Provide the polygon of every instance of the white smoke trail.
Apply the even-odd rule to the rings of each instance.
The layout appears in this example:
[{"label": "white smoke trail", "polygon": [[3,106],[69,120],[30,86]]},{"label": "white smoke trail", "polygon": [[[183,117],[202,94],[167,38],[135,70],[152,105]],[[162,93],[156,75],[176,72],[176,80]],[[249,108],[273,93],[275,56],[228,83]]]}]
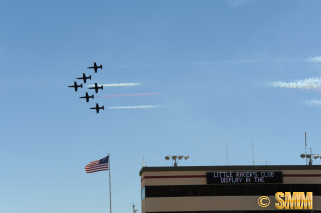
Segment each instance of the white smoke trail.
[{"label": "white smoke trail", "polygon": [[307,62],[311,62],[316,63],[321,62],[321,56],[316,56],[318,57],[314,57],[306,59]]},{"label": "white smoke trail", "polygon": [[298,80],[297,80],[293,82],[287,82],[289,83],[282,81],[274,82],[270,83],[270,86],[275,87],[286,88],[290,88],[307,89],[320,89],[321,87],[321,78],[308,78],[310,79]]},{"label": "white smoke trail", "polygon": [[117,97],[132,96],[144,96],[157,95],[162,93],[154,92],[156,93],[145,93],[131,94],[127,94],[113,95],[97,96],[95,97]]},{"label": "white smoke trail", "polygon": [[129,106],[115,107],[107,107],[110,109],[143,109],[152,108],[156,108],[160,106],[151,105],[147,105],[145,106]]},{"label": "white smoke trail", "polygon": [[306,101],[305,104],[312,107],[321,107],[321,100],[318,100],[314,99],[310,101]]},{"label": "white smoke trail", "polygon": [[[109,87],[113,87],[126,86],[136,86],[141,84],[139,83],[119,83],[115,84],[101,84],[97,86]],[[96,85],[87,85],[87,87],[93,87]]]},{"label": "white smoke trail", "polygon": [[285,58],[265,59],[250,59],[232,60],[228,60],[208,61],[199,61],[188,63],[190,65],[205,65],[224,64],[245,64],[264,63],[293,63],[300,62],[317,63],[321,62],[321,56],[315,56],[317,57],[301,58]]}]

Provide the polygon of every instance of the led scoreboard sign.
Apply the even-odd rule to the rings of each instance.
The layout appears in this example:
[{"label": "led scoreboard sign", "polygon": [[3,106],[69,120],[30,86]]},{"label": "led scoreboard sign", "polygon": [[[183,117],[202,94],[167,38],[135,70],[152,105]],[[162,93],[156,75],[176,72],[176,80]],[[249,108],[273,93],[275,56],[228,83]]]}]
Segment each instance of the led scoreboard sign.
[{"label": "led scoreboard sign", "polygon": [[283,183],[283,176],[282,172],[266,171],[236,171],[238,172],[232,171],[234,172],[207,172],[207,184],[222,184],[243,183]]}]

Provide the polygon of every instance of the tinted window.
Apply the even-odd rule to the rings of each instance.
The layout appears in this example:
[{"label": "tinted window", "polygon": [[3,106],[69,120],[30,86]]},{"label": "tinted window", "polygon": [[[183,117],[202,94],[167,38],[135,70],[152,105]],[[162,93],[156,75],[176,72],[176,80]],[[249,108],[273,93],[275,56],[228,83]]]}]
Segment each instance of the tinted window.
[{"label": "tinted window", "polygon": [[141,191],[141,199],[142,201],[145,197],[145,187],[143,187],[143,189]]},{"label": "tinted window", "polygon": [[146,186],[145,189],[145,196],[148,197],[157,197],[159,196],[158,191],[158,186]]},{"label": "tinted window", "polygon": [[231,186],[231,196],[246,195],[246,187],[243,185],[235,185]]},{"label": "tinted window", "polygon": [[229,196],[230,194],[230,186],[228,185],[217,185],[216,188],[216,196]]},{"label": "tinted window", "polygon": [[185,185],[183,186],[173,186],[173,196],[176,197],[182,196],[186,196],[186,187]]},{"label": "tinted window", "polygon": [[201,187],[199,186],[187,186],[187,196],[200,196],[201,194]]},{"label": "tinted window", "polygon": [[320,187],[319,186],[321,185],[315,184],[307,184],[305,185],[306,189],[306,192],[313,192],[313,195],[321,195],[320,191]]},{"label": "tinted window", "polygon": [[269,184],[267,185],[261,185],[261,194],[264,195],[275,195],[276,191],[275,189],[275,185],[273,184]]},{"label": "tinted window", "polygon": [[260,189],[260,185],[252,184],[254,185],[247,185],[247,195],[259,195],[261,194]]},{"label": "tinted window", "polygon": [[162,197],[172,197],[173,193],[172,192],[172,186],[159,186],[159,196]]},{"label": "tinted window", "polygon": [[291,184],[277,184],[276,187],[276,192],[284,192],[282,193],[287,192],[292,192],[292,189]]},{"label": "tinted window", "polygon": [[215,192],[216,190],[215,185],[202,185],[201,188],[201,196],[215,196]]},{"label": "tinted window", "polygon": [[292,185],[292,192],[305,192],[305,185],[303,184],[296,184]]}]

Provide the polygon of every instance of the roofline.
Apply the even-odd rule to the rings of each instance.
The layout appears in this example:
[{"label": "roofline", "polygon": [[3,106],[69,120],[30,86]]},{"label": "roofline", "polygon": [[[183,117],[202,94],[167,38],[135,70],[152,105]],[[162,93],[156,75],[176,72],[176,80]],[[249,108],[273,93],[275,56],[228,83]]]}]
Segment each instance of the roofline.
[{"label": "roofline", "polygon": [[201,171],[222,170],[321,170],[321,165],[243,165],[239,166],[189,166],[167,167],[144,167],[140,170],[139,174],[141,177],[144,172],[150,172],[171,171]]}]

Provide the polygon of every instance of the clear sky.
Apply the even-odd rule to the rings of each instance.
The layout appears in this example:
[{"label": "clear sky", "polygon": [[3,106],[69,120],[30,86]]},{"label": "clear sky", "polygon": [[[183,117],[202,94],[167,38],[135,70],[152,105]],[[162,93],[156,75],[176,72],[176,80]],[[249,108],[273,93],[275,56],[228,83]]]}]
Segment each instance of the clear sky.
[{"label": "clear sky", "polygon": [[[108,171],[86,174],[84,168],[88,163],[111,154],[111,172],[113,212],[132,212],[132,201],[140,213],[140,172],[143,153],[148,166],[171,166],[173,162],[164,160],[165,155],[189,155],[190,159],[177,162],[181,166],[227,165],[226,145],[228,148],[228,165],[253,165],[252,142],[254,143],[254,160],[266,160],[268,165],[304,165],[306,160],[299,157],[304,151],[304,134],[307,130],[308,148],[312,147],[314,153],[321,154],[321,38],[321,2],[316,0],[307,1],[203,0],[127,0],[110,1],[106,0],[87,1],[81,0],[13,0],[0,2],[0,67],[1,72],[0,137],[1,144],[0,159],[0,213],[100,213],[109,212],[108,182]],[[97,97],[87,103],[80,96],[95,93],[86,86],[93,83],[104,84],[135,83],[139,85],[124,87],[106,87],[95,96],[153,93],[161,94],[139,96]],[[83,74],[92,75],[91,80],[76,92],[70,86]],[[109,108],[125,106],[151,106],[155,108],[124,109]],[[96,102],[106,107],[98,114],[89,108],[94,107]],[[86,67],[92,66],[94,62],[104,67],[96,73]],[[313,163],[321,165],[320,158]]]}]

